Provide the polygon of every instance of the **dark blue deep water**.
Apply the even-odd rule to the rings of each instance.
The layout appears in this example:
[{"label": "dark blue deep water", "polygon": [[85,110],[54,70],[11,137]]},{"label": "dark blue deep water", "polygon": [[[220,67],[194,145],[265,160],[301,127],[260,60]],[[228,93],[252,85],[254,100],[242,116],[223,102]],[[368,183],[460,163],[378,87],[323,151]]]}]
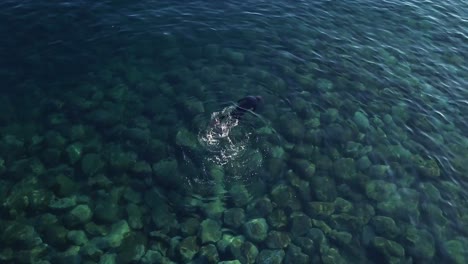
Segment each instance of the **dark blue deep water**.
[{"label": "dark blue deep water", "polygon": [[[435,1],[285,1],[181,1],[153,0],[131,1],[57,1],[6,0],[0,3],[0,263],[291,263],[468,263],[468,2],[461,0]],[[254,111],[247,111],[238,119],[238,100],[249,95],[262,96]]]}]

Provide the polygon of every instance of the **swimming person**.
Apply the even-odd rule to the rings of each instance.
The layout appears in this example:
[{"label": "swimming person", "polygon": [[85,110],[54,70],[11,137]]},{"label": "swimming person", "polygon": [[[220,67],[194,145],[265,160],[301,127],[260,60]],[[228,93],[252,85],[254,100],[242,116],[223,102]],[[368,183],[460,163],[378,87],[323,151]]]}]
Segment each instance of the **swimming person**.
[{"label": "swimming person", "polygon": [[240,119],[247,111],[254,111],[256,110],[259,103],[263,101],[263,98],[260,96],[246,96],[238,101],[236,105],[236,107],[233,111],[229,113],[230,116],[236,119]]}]

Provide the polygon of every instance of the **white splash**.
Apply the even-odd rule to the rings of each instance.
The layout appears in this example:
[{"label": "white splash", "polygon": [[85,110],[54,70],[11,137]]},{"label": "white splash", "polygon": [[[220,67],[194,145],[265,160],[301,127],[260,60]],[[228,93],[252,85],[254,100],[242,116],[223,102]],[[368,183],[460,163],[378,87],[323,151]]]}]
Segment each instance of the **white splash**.
[{"label": "white splash", "polygon": [[200,133],[199,138],[201,144],[205,146],[208,151],[213,154],[206,158],[218,165],[225,165],[234,160],[241,155],[246,148],[249,138],[250,133],[243,133],[240,138],[231,136],[232,130],[239,124],[239,120],[229,115],[235,108],[235,106],[225,107],[221,112],[214,112],[211,116],[210,123],[206,129]]}]

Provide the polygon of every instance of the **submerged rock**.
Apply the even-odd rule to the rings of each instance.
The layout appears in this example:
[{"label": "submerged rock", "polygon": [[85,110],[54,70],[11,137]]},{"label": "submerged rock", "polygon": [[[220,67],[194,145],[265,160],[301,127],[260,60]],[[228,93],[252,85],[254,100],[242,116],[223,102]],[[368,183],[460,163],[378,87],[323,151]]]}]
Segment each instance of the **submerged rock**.
[{"label": "submerged rock", "polygon": [[295,192],[290,186],[284,184],[280,184],[276,186],[275,186],[271,192],[271,199],[278,207],[282,208],[286,208],[288,207],[294,210],[298,210],[301,206],[299,201]]},{"label": "submerged rock", "polygon": [[263,218],[256,218],[258,219],[253,219],[249,221],[244,224],[244,232],[248,238],[255,242],[260,242],[264,240],[267,236],[268,230],[268,226],[266,220]]},{"label": "submerged rock", "polygon": [[246,205],[250,201],[251,197],[247,189],[244,185],[240,184],[235,184],[229,191],[230,197],[236,207],[242,207]]},{"label": "submerged rock", "polygon": [[201,239],[202,244],[204,244],[210,242],[216,242],[220,239],[221,239],[222,234],[221,230],[221,226],[218,222],[211,219],[207,219],[203,221],[202,220],[200,227],[200,233],[199,235]]},{"label": "submerged rock", "polygon": [[139,229],[143,228],[143,213],[142,209],[138,206],[132,203],[131,203],[127,205],[126,209],[128,217],[128,222],[131,228],[134,229]]},{"label": "submerged rock", "polygon": [[286,264],[305,264],[310,263],[309,258],[309,256],[305,254],[301,251],[300,247],[296,246],[291,244],[288,248],[284,262]]},{"label": "submerged rock", "polygon": [[256,246],[250,242],[248,241],[244,241],[241,239],[234,239],[230,246],[229,247],[230,253],[238,260],[242,263],[248,264],[253,263],[255,263],[256,258],[258,254],[258,250]]},{"label": "submerged rock", "polygon": [[283,263],[284,255],[285,257],[285,252],[282,250],[271,250],[265,249],[261,251],[260,252],[258,256],[257,255],[256,263],[264,263],[275,264],[279,264]]},{"label": "submerged rock", "polygon": [[81,246],[85,245],[88,241],[88,239],[85,232],[81,230],[72,230],[67,233],[67,239],[75,245],[77,246]]},{"label": "submerged rock", "polygon": [[107,244],[111,247],[119,247],[122,243],[126,236],[127,237],[130,232],[130,228],[128,224],[125,220],[120,220],[120,221],[112,225],[111,230],[107,236],[106,237]]},{"label": "submerged rock", "polygon": [[366,115],[360,111],[358,111],[354,113],[353,120],[356,125],[363,131],[367,130],[369,128],[370,124],[368,119]]},{"label": "submerged rock", "polygon": [[347,245],[351,242],[352,238],[352,236],[350,233],[343,231],[331,230],[328,234],[329,237],[343,245]]},{"label": "submerged rock", "polygon": [[176,159],[169,158],[169,159],[160,160],[160,161],[156,163],[152,166],[156,181],[161,183],[166,186],[172,186],[172,187],[176,186],[180,184],[180,180],[178,170],[178,163]]},{"label": "submerged rock", "polygon": [[321,258],[323,263],[326,264],[343,264],[348,263],[348,261],[342,257],[337,249],[332,247],[322,247],[321,250]]},{"label": "submerged rock", "polygon": [[337,109],[333,108],[328,108],[325,112],[321,114],[320,119],[321,123],[328,124],[335,122],[338,118],[339,116],[339,112]]},{"label": "submerged rock", "polygon": [[288,218],[284,210],[280,209],[274,209],[270,215],[268,215],[268,223],[274,228],[281,228],[287,225],[288,223]]},{"label": "submerged rock", "polygon": [[185,147],[192,150],[196,150],[199,146],[199,144],[196,136],[184,128],[183,128],[179,130],[176,135],[176,144],[181,147]]},{"label": "submerged rock", "polygon": [[256,200],[252,203],[248,203],[247,209],[249,216],[258,218],[263,217],[265,217],[271,213],[273,209],[273,205],[271,201],[268,197],[263,197]]},{"label": "submerged rock", "polygon": [[122,263],[128,263],[137,262],[145,255],[147,241],[146,236],[141,233],[129,233],[124,239],[121,245],[118,249],[117,259]]},{"label": "submerged rock", "polygon": [[386,239],[382,237],[377,236],[372,240],[372,244],[374,248],[384,255],[386,257],[387,261],[392,262],[405,256],[405,249],[399,244],[394,241]]},{"label": "submerged rock", "polygon": [[454,263],[458,264],[462,264],[467,263],[468,260],[467,255],[467,243],[461,242],[463,241],[456,239],[452,239],[454,240],[450,240],[443,243],[443,248],[444,252]]},{"label": "submerged rock", "polygon": [[78,143],[74,143],[70,145],[66,148],[66,151],[69,162],[73,165],[81,159],[83,152],[83,148],[82,144]]},{"label": "submerged rock", "polygon": [[311,218],[306,215],[302,213],[293,213],[291,216],[291,233],[293,237],[297,237],[305,235],[311,226]]},{"label": "submerged rock", "polygon": [[265,242],[268,248],[273,249],[282,249],[287,247],[291,241],[291,238],[290,238],[288,233],[284,232],[276,231],[275,230],[269,232]]},{"label": "submerged rock", "polygon": [[397,188],[395,184],[386,182],[387,181],[379,180],[372,180],[367,183],[365,189],[366,187],[366,193],[368,197],[374,200],[379,201],[384,201],[389,199],[391,195],[395,193]]},{"label": "submerged rock", "polygon": [[224,222],[225,225],[236,228],[240,227],[245,221],[245,214],[244,209],[240,208],[230,208],[225,211],[223,216]]},{"label": "submerged rock", "polygon": [[200,221],[196,218],[190,217],[183,221],[180,226],[180,230],[184,236],[193,236],[197,234],[199,229],[200,223]]},{"label": "submerged rock", "polygon": [[434,257],[435,253],[435,241],[432,235],[427,231],[423,229],[418,229],[410,225],[406,230],[405,235],[405,239],[408,245],[406,246],[408,253],[423,262],[429,262]]},{"label": "submerged rock", "polygon": [[356,170],[356,166],[354,160],[350,158],[340,158],[333,163],[333,169],[334,175],[343,180],[353,180],[357,177]]},{"label": "submerged rock", "polygon": [[336,199],[337,195],[336,185],[334,181],[329,177],[317,176],[319,177],[314,177],[312,180],[311,186],[320,186],[320,188],[311,188],[317,200],[327,202],[332,202]]},{"label": "submerged rock", "polygon": [[84,174],[89,177],[94,175],[102,169],[105,165],[104,161],[102,160],[100,155],[95,153],[89,153],[84,156],[81,163],[81,168]]},{"label": "submerged rock", "polygon": [[105,223],[113,223],[119,220],[120,218],[120,209],[119,205],[111,198],[109,197],[107,198],[98,200],[94,212],[95,210],[95,218],[98,222]]},{"label": "submerged rock", "polygon": [[66,217],[66,221],[67,225],[72,226],[81,225],[79,224],[84,224],[91,220],[93,213],[89,207],[88,205],[78,205],[69,212]]},{"label": "submerged rock", "polygon": [[334,203],[328,202],[309,202],[308,204],[307,202],[306,212],[313,217],[320,217],[329,216],[334,213],[335,209],[335,207]]},{"label": "submerged rock", "polygon": [[202,247],[201,248],[199,254],[200,255],[198,259],[197,257],[197,260],[203,263],[216,264],[219,262],[219,255],[216,246],[213,245],[213,244],[209,244]]},{"label": "submerged rock", "polygon": [[17,246],[23,249],[29,249],[34,247],[42,243],[40,236],[36,232],[33,226],[28,225],[17,222],[10,222],[4,227],[2,227],[3,231],[0,237],[5,245],[12,246]]},{"label": "submerged rock", "polygon": [[378,234],[384,237],[390,238],[394,238],[399,235],[400,231],[400,230],[393,219],[389,217],[383,216],[374,216],[371,221],[371,223],[375,230],[377,234]]},{"label": "submerged rock", "polygon": [[290,162],[292,167],[295,172],[303,178],[306,179],[310,179],[314,176],[316,168],[315,165],[307,160],[303,159],[292,159]]},{"label": "submerged rock", "polygon": [[[314,254],[315,248],[315,244],[313,240],[307,237],[296,237],[293,242],[294,242],[294,244],[300,247],[303,253],[307,254],[305,255],[313,256]],[[309,231],[308,233],[310,234]]]},{"label": "submerged rock", "polygon": [[180,244],[179,245],[179,253],[181,257],[184,262],[188,262],[197,254],[199,250],[199,246],[197,243],[197,238],[194,236],[189,236],[182,240]]}]

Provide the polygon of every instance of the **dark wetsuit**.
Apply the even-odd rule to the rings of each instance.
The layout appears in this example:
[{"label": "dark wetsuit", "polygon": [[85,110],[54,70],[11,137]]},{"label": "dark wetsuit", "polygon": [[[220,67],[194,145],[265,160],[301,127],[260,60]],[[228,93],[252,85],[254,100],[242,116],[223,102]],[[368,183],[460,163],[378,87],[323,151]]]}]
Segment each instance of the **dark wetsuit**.
[{"label": "dark wetsuit", "polygon": [[236,108],[229,114],[234,118],[239,119],[248,111],[255,111],[258,105],[262,100],[262,96],[246,96],[238,101]]}]

